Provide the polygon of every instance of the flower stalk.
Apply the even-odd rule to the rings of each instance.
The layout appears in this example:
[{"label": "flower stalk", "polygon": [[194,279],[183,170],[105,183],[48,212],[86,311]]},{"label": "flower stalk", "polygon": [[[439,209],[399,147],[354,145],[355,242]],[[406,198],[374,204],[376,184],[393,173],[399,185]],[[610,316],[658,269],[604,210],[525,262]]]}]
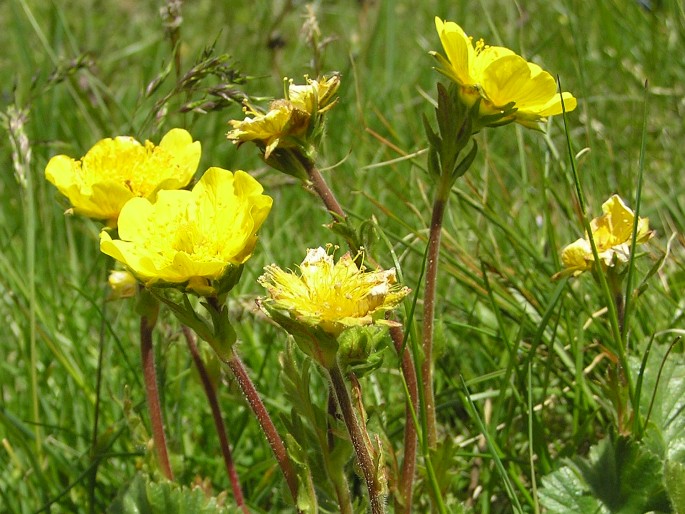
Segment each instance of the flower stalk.
[{"label": "flower stalk", "polygon": [[433,352],[434,326],[436,291],[442,227],[449,191],[445,191],[443,182],[438,188],[434,202],[429,235],[424,296],[423,329],[422,347],[424,360],[421,365],[422,371],[422,383],[424,394],[424,409],[427,428],[426,434],[428,446],[434,449],[437,445],[437,433],[434,392],[433,387]]},{"label": "flower stalk", "polygon": [[287,453],[286,448],[267,410],[246,370],[242,361],[236,353],[232,352],[229,359],[220,358],[230,368],[238,384],[262,430],[283,473],[289,490],[295,503],[297,503],[298,493],[298,482],[297,477]]},{"label": "flower stalk", "polygon": [[212,416],[220,443],[222,455],[233,493],[237,506],[246,514],[249,512],[246,505],[235,466],[233,461],[232,454],[215,389],[210,379],[206,368],[197,347],[195,340],[195,336],[189,328],[184,325],[182,330],[195,365],[197,369],[207,398],[212,412]]},{"label": "flower stalk", "polygon": [[404,337],[402,327],[390,327],[389,331],[397,353],[401,360],[401,368],[408,393],[405,410],[404,448],[404,452],[398,485],[399,501],[395,501],[395,512],[409,514],[411,511],[413,495],[413,487],[416,464],[416,456],[418,443],[416,414],[419,409],[419,401],[418,384],[414,364],[408,348],[404,346]]},{"label": "flower stalk", "polygon": [[367,486],[372,514],[383,514],[385,510],[384,489],[379,479],[377,470],[367,445],[368,435],[364,434],[365,428],[360,423],[357,417],[339,364],[336,360],[333,365],[327,370],[331,384],[349,434],[361,469]]},{"label": "flower stalk", "polygon": [[162,472],[167,479],[173,481],[174,477],[169,459],[162,412],[156,378],[155,363],[152,339],[152,332],[156,322],[157,312],[154,308],[141,315],[140,325],[141,358],[146,395],[151,424],[154,444]]},{"label": "flower stalk", "polygon": [[[320,197],[327,209],[333,216],[335,221],[344,221],[347,217],[343,209],[321,174],[312,161],[309,161],[305,167],[309,181],[310,181],[315,192]],[[352,249],[354,252],[356,249]]]}]

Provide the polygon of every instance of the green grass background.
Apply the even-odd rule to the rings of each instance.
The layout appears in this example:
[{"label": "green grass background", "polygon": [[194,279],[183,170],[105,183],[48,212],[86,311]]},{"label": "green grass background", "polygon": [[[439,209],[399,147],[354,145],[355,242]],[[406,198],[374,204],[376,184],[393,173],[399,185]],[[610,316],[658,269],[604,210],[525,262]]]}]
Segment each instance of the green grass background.
[{"label": "green grass background", "polygon": [[[62,152],[79,158],[100,138],[126,134],[156,141],[172,126],[185,126],[204,147],[199,173],[210,166],[249,170],[275,199],[258,247],[230,301],[241,341],[239,349],[275,418],[289,413],[279,381],[278,357],[287,338],[256,314],[253,299],[262,292],[255,280],[266,263],[290,267],[301,261],[307,248],[340,241],[324,225],[330,220],[318,199],[284,176],[266,168],[252,147],[237,148],[225,140],[228,119],[242,117],[239,104],[205,114],[177,112],[184,98],[173,98],[159,124],[146,122],[155,101],[173,88],[173,72],[148,99],[144,89],[172,62],[173,52],[159,14],[162,2],[5,0],[0,5],[0,105],[6,119],[14,107],[26,113],[23,123],[1,133],[0,156],[0,512],[101,512],[149,458],[144,449],[149,437],[140,372],[135,313],[131,302],[105,302],[108,261],[98,250],[96,222],[62,214],[68,206],[42,175],[49,157]],[[642,212],[657,233],[638,265],[638,279],[661,257],[673,235],[670,255],[639,301],[631,322],[630,351],[639,355],[655,333],[657,345],[670,342],[672,335],[663,331],[682,329],[685,126],[685,14],[677,0],[653,1],[651,11],[630,0],[494,1],[322,1],[313,3],[326,45],[317,70],[301,33],[306,3],[297,1],[224,2],[196,0],[183,3],[180,49],[184,71],[209,47],[232,56],[232,63],[249,80],[236,87],[253,97],[280,97],[283,75],[301,81],[304,74],[338,71],[343,75],[339,103],[330,113],[318,164],[346,209],[357,219],[373,219],[381,236],[371,251],[383,266],[399,265],[404,283],[420,293],[421,262],[430,218],[432,190],[423,157],[387,162],[426,148],[421,116],[433,117],[431,103],[439,76],[427,51],[440,49],[433,16],[458,21],[468,33],[509,47],[558,76],[564,89],[578,97],[578,108],[568,115],[568,128],[591,215],[599,215],[602,202],[615,192],[634,206],[645,98],[644,83],[649,82]],[[440,428],[453,444],[435,459],[447,501],[467,501],[479,512],[508,512],[516,501],[532,513],[538,506],[534,485],[569,456],[582,455],[613,425],[606,389],[607,359],[588,369],[610,337],[608,327],[599,290],[589,276],[558,284],[549,279],[560,268],[559,249],[583,234],[561,117],[550,122],[546,135],[511,126],[478,134],[480,152],[470,172],[455,185],[445,222],[438,307],[436,383]],[[181,483],[207,476],[216,494],[228,487],[206,401],[175,322],[165,313],[156,334],[160,381],[171,449]],[[245,493],[254,511],[287,511],[282,478],[234,383],[223,376],[219,394]],[[364,383],[371,430],[383,436],[389,463],[400,457],[403,398],[396,355],[388,350],[382,369]],[[427,509],[427,491],[419,479],[416,509]],[[464,378],[479,415],[468,409],[460,377]],[[484,423],[494,447],[483,441],[477,417]],[[92,448],[95,410],[100,444]],[[12,138],[25,143],[13,160]],[[505,476],[492,462],[495,445]],[[20,185],[14,163],[26,177]]]}]

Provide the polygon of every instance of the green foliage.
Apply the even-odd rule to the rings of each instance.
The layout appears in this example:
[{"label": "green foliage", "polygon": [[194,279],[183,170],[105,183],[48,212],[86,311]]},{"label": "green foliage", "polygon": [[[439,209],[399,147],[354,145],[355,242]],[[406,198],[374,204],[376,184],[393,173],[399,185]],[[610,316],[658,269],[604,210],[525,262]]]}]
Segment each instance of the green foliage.
[{"label": "green foliage", "polygon": [[229,514],[230,510],[220,505],[215,498],[210,497],[199,487],[189,488],[170,482],[152,482],[149,477],[143,474],[137,474],[130,483],[119,495],[107,510],[108,514]]},{"label": "green foliage", "polygon": [[542,504],[552,512],[606,512],[628,514],[636,514],[650,511],[661,512],[671,512],[670,504],[663,485],[662,466],[661,460],[642,445],[625,437],[605,438],[596,446],[592,448],[588,459],[578,459],[571,464],[557,471],[542,481],[546,488],[541,493]]},{"label": "green foliage", "polygon": [[665,464],[664,477],[665,485],[675,514],[682,514],[685,510],[685,464],[678,462],[667,461]]}]

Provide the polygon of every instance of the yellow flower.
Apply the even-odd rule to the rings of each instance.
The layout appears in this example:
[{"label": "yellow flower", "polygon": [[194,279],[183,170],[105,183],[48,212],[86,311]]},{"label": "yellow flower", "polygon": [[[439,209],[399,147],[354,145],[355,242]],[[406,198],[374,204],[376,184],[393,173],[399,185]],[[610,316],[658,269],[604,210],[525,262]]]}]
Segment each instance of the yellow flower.
[{"label": "yellow flower", "polygon": [[309,114],[292,103],[286,100],[277,100],[271,103],[269,112],[262,114],[251,108],[246,108],[245,113],[253,116],[246,117],[243,121],[233,120],[229,122],[233,128],[226,136],[238,144],[248,141],[254,141],[264,146],[264,158],[268,159],[273,150],[279,147],[285,148],[294,146],[298,143],[294,138],[303,136],[307,131],[309,120]]},{"label": "yellow flower", "polygon": [[48,163],[45,172],[46,177],[70,201],[74,212],[96,219],[104,220],[111,227],[116,226],[119,213],[126,202],[133,197],[153,198],[157,191],[164,189],[177,189],[186,186],[193,177],[200,159],[201,147],[199,142],[193,142],[190,134],[182,129],[172,129],[162,139],[158,147],[148,141],[143,145],[131,137],[120,137],[103,139],[94,145],[81,160],[75,160],[65,155],[54,156]]},{"label": "yellow flower", "polygon": [[[528,62],[507,48],[486,45],[482,39],[477,42],[474,48],[473,38],[468,36],[458,24],[435,17],[435,23],[446,57],[436,52],[430,52],[440,64],[438,70],[459,85],[461,99],[470,107],[480,98],[480,116],[488,116],[501,114],[513,107],[515,111],[503,119],[495,120],[493,124],[501,124],[507,121],[514,121],[529,128],[537,128],[538,122],[545,121],[546,117],[562,113],[562,106],[555,79],[551,75],[536,64]],[[573,111],[577,104],[576,99],[568,92],[562,93],[565,111]]]},{"label": "yellow flower", "polygon": [[334,98],[340,83],[338,74],[320,81],[307,78],[307,85],[289,84],[287,98],[273,101],[265,114],[248,105],[244,110],[247,116],[244,120],[230,120],[229,124],[234,128],[227,133],[227,138],[237,144],[241,144],[247,141],[253,141],[264,149],[264,158],[267,159],[276,148],[289,148],[304,145],[307,139],[321,123],[321,115],[333,107],[336,101]]},{"label": "yellow flower", "polygon": [[[608,267],[627,262],[629,258],[633,227],[635,218],[632,210],[628,208],[618,195],[614,195],[602,205],[603,215],[592,220],[590,225],[593,239],[597,248],[598,255],[603,264]],[[594,261],[590,240],[586,237],[571,243],[562,250],[561,257],[565,270],[554,277],[569,275],[577,276],[583,272],[592,269]],[[655,234],[649,228],[648,218],[639,218],[638,222],[636,244],[642,244],[646,242]]]},{"label": "yellow flower", "polygon": [[359,268],[350,253],[346,253],[335,263],[332,255],[328,254],[325,249],[320,247],[316,249],[309,249],[306,257],[299,267],[300,271],[299,275],[289,271],[284,271],[275,265],[266,266],[264,275],[259,278],[260,284],[267,288],[269,297],[266,301],[267,307],[289,312],[291,317],[310,326],[317,326],[327,333],[337,337],[345,328],[374,324],[392,324],[382,319],[376,319],[385,312],[393,308],[411,291],[396,284],[395,269],[369,272],[363,267]]},{"label": "yellow flower", "polygon": [[337,101],[336,94],[340,84],[340,76],[336,74],[328,78],[320,81],[310,79],[306,76],[307,85],[296,85],[290,82],[288,90],[288,98],[293,105],[311,115],[318,113],[323,113],[331,109]]},{"label": "yellow flower", "polygon": [[209,168],[192,190],[160,190],[154,203],[144,198],[132,198],[124,207],[119,218],[119,240],[113,240],[106,231],[101,232],[100,250],[124,264],[140,280],[148,286],[159,283],[186,284],[188,289],[205,296],[224,292],[220,280],[249,259],[257,241],[256,233],[270,211],[273,199],[262,194],[263,188],[254,178],[242,171],[231,172],[220,168]]}]

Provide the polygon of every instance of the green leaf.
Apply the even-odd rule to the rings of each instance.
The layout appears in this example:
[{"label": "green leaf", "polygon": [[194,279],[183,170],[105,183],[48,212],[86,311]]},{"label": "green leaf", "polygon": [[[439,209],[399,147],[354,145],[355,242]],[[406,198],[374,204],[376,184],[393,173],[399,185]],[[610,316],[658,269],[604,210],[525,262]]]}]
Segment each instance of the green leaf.
[{"label": "green leaf", "polygon": [[621,436],[616,438],[608,437],[592,448],[588,459],[577,459],[572,463],[542,479],[544,487],[540,494],[542,504],[553,512],[607,512],[619,514],[640,514],[651,511],[662,512],[670,512],[670,507],[662,479],[662,463],[660,458],[643,444],[626,437]]},{"label": "green leaf", "polygon": [[208,497],[200,487],[190,488],[168,481],[160,482],[150,481],[149,477],[143,474],[137,474],[129,485],[121,492],[107,510],[108,514],[229,514],[229,509],[218,504],[216,498]]},{"label": "green leaf", "polygon": [[675,514],[685,514],[685,464],[677,462],[667,461],[665,466],[664,475],[664,480]]},{"label": "green leaf", "polygon": [[608,437],[592,448],[589,460],[577,460],[577,465],[594,495],[598,498],[613,512],[638,514],[653,510],[666,512],[670,510],[662,479],[662,463],[659,457],[641,444],[626,437],[619,437],[614,442],[612,437]]},{"label": "green leaf", "polygon": [[[286,434],[285,439],[286,439],[288,455],[295,466],[298,479],[297,507],[301,512],[314,513],[318,512],[318,504],[311,472],[308,461],[307,451],[299,445],[295,438],[292,434]],[[294,416],[293,420],[299,420],[299,416]],[[299,427],[301,431],[304,427]]]},{"label": "green leaf", "polygon": [[588,513],[604,514],[609,512],[598,500],[591,495],[586,485],[583,481],[570,466],[566,466],[542,478],[543,488],[538,492],[541,505],[545,507],[550,514],[565,514]]}]

